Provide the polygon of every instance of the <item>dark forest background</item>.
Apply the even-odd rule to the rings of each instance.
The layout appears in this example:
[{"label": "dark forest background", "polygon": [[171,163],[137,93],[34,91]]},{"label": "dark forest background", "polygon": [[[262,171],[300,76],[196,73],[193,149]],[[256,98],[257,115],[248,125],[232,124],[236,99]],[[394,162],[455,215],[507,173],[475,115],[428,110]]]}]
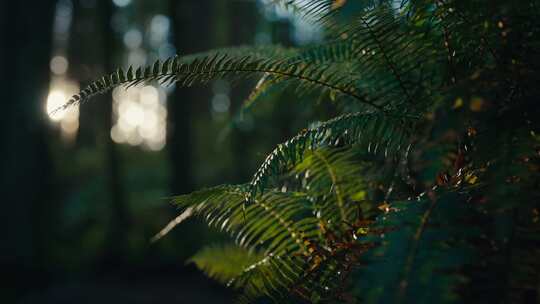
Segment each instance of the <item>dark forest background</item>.
[{"label": "dark forest background", "polygon": [[260,2],[241,0],[146,1],[126,0],[42,0],[38,1],[0,1],[0,99],[2,104],[1,179],[0,184],[2,192],[0,267],[4,283],[0,288],[0,303],[149,303],[164,302],[191,303],[229,303],[234,295],[206,277],[186,261],[207,239],[220,240],[224,236],[206,229],[196,221],[188,221],[157,244],[149,241],[175,214],[175,209],[168,201],[167,196],[189,192],[200,187],[245,181],[275,144],[291,135],[303,125],[301,117],[290,117],[292,113],[308,114],[301,104],[282,106],[286,99],[282,96],[271,106],[264,106],[240,120],[236,119],[237,110],[253,84],[232,85],[222,81],[211,86],[182,89],[151,87],[137,88],[132,95],[124,92],[114,91],[59,117],[50,117],[48,112],[85,84],[107,71],[130,64],[143,64],[178,53],[187,54],[224,46],[277,43],[290,46],[313,38],[296,23],[282,14],[265,10]]}]

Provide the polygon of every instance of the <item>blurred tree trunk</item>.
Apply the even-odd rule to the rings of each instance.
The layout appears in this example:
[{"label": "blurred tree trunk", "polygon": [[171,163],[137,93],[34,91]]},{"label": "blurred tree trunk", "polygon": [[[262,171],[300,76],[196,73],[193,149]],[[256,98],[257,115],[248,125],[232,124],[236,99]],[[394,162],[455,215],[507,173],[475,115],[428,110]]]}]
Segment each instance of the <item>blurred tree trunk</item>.
[{"label": "blurred tree trunk", "polygon": [[[226,1],[229,18],[228,44],[237,46],[247,44],[252,44],[256,33],[258,12],[257,11],[257,5],[255,1],[242,1],[236,0],[234,1]],[[234,165],[235,170],[234,181],[238,183],[246,182],[254,171],[250,163],[245,160],[250,158],[247,154],[251,152],[244,148],[250,145],[251,137],[241,127],[242,121],[232,129],[231,140]],[[244,84],[238,85],[231,89],[230,98],[233,104],[232,110],[234,116],[242,105],[243,101],[248,95],[253,86]]]},{"label": "blurred tree trunk", "polygon": [[[129,228],[129,215],[121,173],[121,161],[117,149],[110,136],[110,130],[112,126],[112,94],[110,91],[98,96],[95,102],[86,103],[81,111],[79,132],[77,137],[78,147],[89,149],[102,156],[103,162],[104,189],[109,199],[101,203],[106,204],[106,209],[110,210],[106,227],[103,252],[101,258],[106,267],[119,264],[125,257]],[[68,58],[70,62],[70,77],[78,80],[83,84],[92,81],[115,68],[114,61],[115,38],[111,25],[111,20],[114,13],[114,4],[110,1],[100,1],[83,5],[83,1],[75,0],[73,4],[73,21],[68,48]]]},{"label": "blurred tree trunk", "polygon": [[[194,184],[192,170],[193,152],[192,126],[195,113],[194,109],[196,104],[207,103],[209,91],[199,87],[191,88],[176,88],[168,104],[168,140],[167,144],[170,155],[171,167],[171,191],[175,194],[187,193],[194,190]],[[213,0],[185,1],[170,0],[170,11],[174,41],[178,54],[183,55],[207,50],[210,46],[211,28],[212,21],[211,16]]]},{"label": "blurred tree trunk", "polygon": [[52,165],[46,140],[47,123],[44,107],[49,85],[49,66],[52,38],[52,27],[56,0],[41,0],[30,3],[23,1],[0,1],[0,30],[2,42],[0,49],[0,97],[2,104],[2,116],[0,128],[3,132],[0,159],[1,164],[0,183],[2,190],[2,213],[1,220],[3,235],[0,250],[0,266],[4,277],[10,278],[6,289],[13,294],[15,289],[8,286],[17,284],[28,289],[32,283],[47,281],[37,279],[36,273],[32,273],[34,280],[30,280],[24,269],[42,270],[48,226],[46,222],[51,210],[47,207],[50,202],[52,175]]},{"label": "blurred tree trunk", "polygon": [[[68,59],[70,63],[70,67],[68,73],[69,78],[75,79],[82,84],[89,83],[102,75],[103,69],[96,69],[102,66],[102,57],[95,55],[102,51],[102,44],[99,43],[102,36],[99,15],[99,8],[97,8],[95,3],[79,0],[73,0],[73,14],[68,45]],[[79,127],[77,137],[77,147],[81,148],[94,149],[98,146],[99,142],[98,134],[102,131],[100,121],[103,117],[102,107],[99,102],[90,102],[84,104],[84,110],[79,117]]]},{"label": "blurred tree trunk", "polygon": [[[192,126],[200,119],[203,111],[207,111],[210,96],[208,88],[198,87],[184,88],[177,87],[171,95],[167,105],[168,109],[167,122],[167,146],[170,162],[170,173],[171,179],[170,190],[172,194],[182,194],[192,192],[195,188],[194,173],[198,166],[194,162],[194,153],[198,144],[193,137],[194,131]],[[215,0],[182,1],[174,0],[169,0],[169,12],[171,19],[171,28],[173,32],[173,42],[177,51],[180,56],[208,50],[212,42],[213,19],[212,10]],[[176,241],[181,247],[179,259],[189,258],[202,243],[201,235],[202,223],[190,222],[183,226],[182,235],[178,237]]]},{"label": "blurred tree trunk", "polygon": [[[129,230],[129,211],[126,202],[124,187],[122,183],[121,168],[121,161],[115,143],[111,140],[110,131],[113,125],[113,119],[112,92],[110,91],[100,96],[99,102],[101,115],[104,119],[101,124],[105,146],[105,155],[107,182],[107,187],[110,193],[111,205],[111,214],[105,241],[105,261],[109,264],[117,264],[123,261],[126,255]],[[113,30],[111,27],[111,22],[114,12],[114,7],[112,1],[99,1],[98,8],[101,18],[100,23],[103,40],[101,45],[103,62],[105,73],[109,73],[115,69],[114,59],[117,46]]]}]

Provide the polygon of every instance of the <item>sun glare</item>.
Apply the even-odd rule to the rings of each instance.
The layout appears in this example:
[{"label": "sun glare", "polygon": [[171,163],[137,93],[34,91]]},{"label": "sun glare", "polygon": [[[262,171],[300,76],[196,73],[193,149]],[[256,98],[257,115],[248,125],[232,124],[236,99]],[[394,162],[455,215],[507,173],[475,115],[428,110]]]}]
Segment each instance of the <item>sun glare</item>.
[{"label": "sun glare", "polygon": [[79,88],[78,84],[63,77],[54,77],[51,82],[50,89],[46,102],[45,110],[53,125],[59,127],[63,137],[68,140],[73,140],[76,136],[79,126],[79,105],[74,105],[64,110],[58,110],[61,106],[65,104],[72,95],[78,92]]}]

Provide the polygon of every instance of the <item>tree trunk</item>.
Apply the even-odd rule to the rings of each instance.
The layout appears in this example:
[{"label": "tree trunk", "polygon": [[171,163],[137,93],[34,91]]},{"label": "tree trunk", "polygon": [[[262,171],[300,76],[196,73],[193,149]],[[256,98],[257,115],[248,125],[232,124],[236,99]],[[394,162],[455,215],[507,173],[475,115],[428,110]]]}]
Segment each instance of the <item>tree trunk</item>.
[{"label": "tree trunk", "polygon": [[[0,32],[2,36],[2,45],[0,53],[0,95],[3,116],[0,122],[0,128],[3,132],[0,156],[1,167],[0,174],[0,184],[2,188],[2,215],[0,221],[4,233],[0,247],[0,266],[4,277],[9,277],[7,289],[13,293],[19,287],[29,288],[32,284],[41,280],[37,279],[44,266],[45,248],[48,226],[46,222],[51,213],[49,208],[51,189],[52,165],[46,140],[47,123],[44,108],[49,82],[49,66],[52,38],[52,24],[54,15],[55,1],[43,0],[30,3],[22,1],[2,1],[0,5]],[[28,280],[29,276],[35,280]]]},{"label": "tree trunk", "polygon": [[[167,145],[170,153],[171,169],[171,191],[175,194],[187,193],[194,190],[194,183],[192,173],[192,151],[193,143],[191,126],[195,113],[193,105],[208,101],[208,91],[199,87],[195,88],[176,88],[168,105],[168,140]],[[172,20],[172,27],[174,34],[174,42],[178,53],[183,55],[206,50],[210,44],[208,37],[211,37],[210,29],[212,6],[213,0],[191,1],[182,1],[170,0],[170,12]]]},{"label": "tree trunk", "polygon": [[[228,41],[230,45],[235,45],[252,44],[256,33],[257,19],[258,16],[256,2],[240,1],[237,0],[228,2],[229,22]],[[236,125],[231,132],[232,153],[235,171],[234,178],[234,183],[245,183],[251,176],[254,169],[250,163],[245,160],[249,158],[250,151],[244,148],[250,145],[250,140],[254,138]],[[242,105],[243,101],[254,87],[251,85],[240,84],[231,89],[230,98],[233,104],[232,111],[234,116]]]},{"label": "tree trunk", "polygon": [[[104,120],[101,123],[103,135],[105,142],[105,152],[107,183],[107,187],[109,191],[111,204],[111,215],[105,242],[105,261],[108,264],[121,264],[126,256],[127,244],[129,228],[129,209],[126,202],[124,187],[122,183],[122,179],[121,160],[115,144],[112,140],[110,135],[110,131],[113,125],[112,96],[111,90],[100,96],[100,101],[96,102],[100,105]],[[98,6],[101,18],[100,24],[103,38],[102,45],[103,64],[106,74],[115,69],[114,58],[114,51],[116,48],[114,33],[110,25],[114,11],[114,7],[111,1],[101,1]]]}]

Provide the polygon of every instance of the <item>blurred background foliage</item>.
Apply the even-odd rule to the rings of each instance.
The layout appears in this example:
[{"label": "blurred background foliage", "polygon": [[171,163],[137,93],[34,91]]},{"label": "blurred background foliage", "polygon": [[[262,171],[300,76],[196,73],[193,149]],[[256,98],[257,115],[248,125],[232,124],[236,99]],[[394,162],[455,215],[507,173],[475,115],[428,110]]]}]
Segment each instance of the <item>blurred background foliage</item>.
[{"label": "blurred background foliage", "polygon": [[233,295],[184,262],[202,246],[202,239],[220,240],[223,236],[202,227],[198,222],[190,221],[166,238],[152,245],[149,241],[176,213],[166,197],[221,183],[247,181],[267,153],[278,143],[294,134],[312,118],[327,119],[333,111],[329,105],[315,110],[300,103],[291,103],[286,92],[269,92],[267,98],[274,100],[237,120],[238,109],[254,84],[233,85],[225,81],[216,81],[209,87],[181,89],[146,86],[127,90],[119,89],[100,97],[99,102],[84,104],[84,111],[76,108],[56,116],[49,116],[50,111],[63,103],[84,84],[117,66],[142,65],[176,54],[187,54],[213,48],[249,44],[263,45],[274,43],[289,46],[308,43],[319,39],[319,33],[288,12],[264,6],[264,1],[228,0],[167,1],[105,0],[44,0],[40,1],[4,1],[0,3],[1,40],[0,55],[0,97],[3,105],[1,162],[2,214],[1,272],[8,283],[1,286],[0,301],[4,303],[90,303],[96,302],[147,303],[174,301],[181,303],[230,302]]}]

